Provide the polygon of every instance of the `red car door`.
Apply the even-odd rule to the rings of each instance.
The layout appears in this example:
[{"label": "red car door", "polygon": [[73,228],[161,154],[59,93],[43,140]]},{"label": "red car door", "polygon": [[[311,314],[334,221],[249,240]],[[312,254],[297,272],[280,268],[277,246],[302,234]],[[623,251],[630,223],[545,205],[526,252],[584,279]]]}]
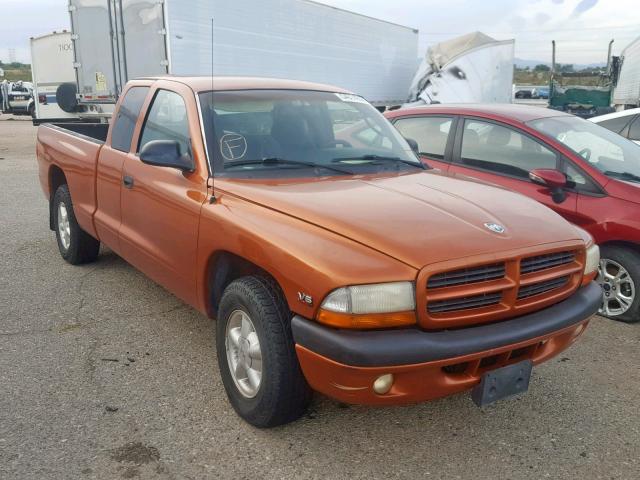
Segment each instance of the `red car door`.
[{"label": "red car door", "polygon": [[554,203],[548,188],[534,183],[529,179],[529,172],[536,169],[561,169],[561,155],[557,152],[537,139],[512,126],[490,120],[470,117],[459,120],[453,154],[453,160],[448,171],[455,174],[462,174],[502,186],[530,197],[548,206],[572,222],[577,222],[577,193],[567,189],[565,200],[559,203]]},{"label": "red car door", "polygon": [[453,147],[453,134],[457,117],[442,115],[432,116],[409,116],[396,119],[391,119],[394,125],[406,139],[413,140],[417,143],[420,157],[432,167],[445,171],[449,169]]}]

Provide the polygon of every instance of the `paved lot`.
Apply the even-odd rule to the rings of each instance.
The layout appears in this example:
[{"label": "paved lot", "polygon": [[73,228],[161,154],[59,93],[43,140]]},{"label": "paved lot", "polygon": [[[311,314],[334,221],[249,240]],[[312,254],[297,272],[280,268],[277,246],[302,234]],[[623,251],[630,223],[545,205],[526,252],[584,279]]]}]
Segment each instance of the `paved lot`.
[{"label": "paved lot", "polygon": [[171,479],[232,478],[447,478],[502,479],[579,478],[640,479],[640,325],[631,326],[595,318],[583,339],[566,353],[535,370],[530,391],[525,396],[480,410],[464,395],[410,407],[376,409],[345,406],[317,396],[308,415],[296,423],[264,432],[244,424],[234,413],[226,400],[215,362],[214,330],[210,321],[150,281],[111,252],[103,251],[97,263],[82,267],[68,266],[58,255],[53,233],[47,229],[47,207],[38,183],[34,155],[35,129],[29,122],[0,120],[0,462],[0,479],[150,478]]}]

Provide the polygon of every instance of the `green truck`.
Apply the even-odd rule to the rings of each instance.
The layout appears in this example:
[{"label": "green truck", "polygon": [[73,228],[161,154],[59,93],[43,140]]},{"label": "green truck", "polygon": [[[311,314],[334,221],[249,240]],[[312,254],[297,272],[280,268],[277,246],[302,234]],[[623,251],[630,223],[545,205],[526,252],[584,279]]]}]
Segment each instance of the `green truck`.
[{"label": "green truck", "polygon": [[611,53],[613,40],[610,40],[607,59],[607,66],[605,72],[598,71],[588,72],[562,72],[557,68],[556,59],[556,44],[554,39],[552,43],[552,62],[549,91],[549,107],[555,109],[563,111],[585,118],[601,115],[613,112],[612,101],[612,94],[617,78],[619,57],[612,57]]}]

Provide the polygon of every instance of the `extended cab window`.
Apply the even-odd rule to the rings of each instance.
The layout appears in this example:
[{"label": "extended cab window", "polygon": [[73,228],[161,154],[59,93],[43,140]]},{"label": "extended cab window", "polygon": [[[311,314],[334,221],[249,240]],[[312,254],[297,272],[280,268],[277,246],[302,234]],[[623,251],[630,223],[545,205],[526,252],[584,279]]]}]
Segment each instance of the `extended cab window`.
[{"label": "extended cab window", "polygon": [[418,144],[420,154],[434,158],[440,159],[444,159],[448,138],[452,123],[452,119],[448,117],[437,117],[411,117],[400,119],[394,123],[394,124],[405,138],[414,139]]},{"label": "extended cab window", "polygon": [[461,160],[466,165],[492,171],[496,173],[520,177],[528,180],[528,175],[531,170],[538,169],[557,169],[557,157],[555,153],[527,136],[516,131],[493,123],[475,120],[465,120],[461,148]]},{"label": "extended cab window", "polygon": [[149,87],[133,87],[127,91],[123,99],[116,118],[113,125],[111,144],[112,148],[125,152],[130,152],[131,142],[135,125],[148,92]]},{"label": "extended cab window", "polygon": [[145,144],[153,140],[173,140],[178,142],[180,146],[180,153],[191,155],[191,148],[186,107],[184,100],[179,94],[166,90],[159,90],[154,99],[144,124],[138,150],[139,151],[143,148]]}]

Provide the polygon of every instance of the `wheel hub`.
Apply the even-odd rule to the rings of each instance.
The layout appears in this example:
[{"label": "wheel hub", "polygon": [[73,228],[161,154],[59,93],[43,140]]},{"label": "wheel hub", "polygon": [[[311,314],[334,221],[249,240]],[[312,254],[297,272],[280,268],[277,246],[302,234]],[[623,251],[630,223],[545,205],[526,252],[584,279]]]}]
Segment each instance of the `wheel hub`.
[{"label": "wheel hub", "polygon": [[66,250],[70,247],[70,223],[66,206],[64,202],[60,202],[58,206],[58,216],[57,214],[59,236],[62,247]]},{"label": "wheel hub", "polygon": [[632,305],[635,299],[635,285],[627,270],[619,263],[610,259],[603,258],[600,262],[598,277],[598,282],[602,286],[603,294],[603,303],[598,313],[611,317],[615,317],[624,314]]},{"label": "wheel hub", "polygon": [[248,314],[240,310],[234,310],[227,320],[225,344],[228,367],[235,384],[241,394],[247,398],[253,398],[258,392],[261,384],[262,374],[262,361],[260,345],[255,327]]}]

